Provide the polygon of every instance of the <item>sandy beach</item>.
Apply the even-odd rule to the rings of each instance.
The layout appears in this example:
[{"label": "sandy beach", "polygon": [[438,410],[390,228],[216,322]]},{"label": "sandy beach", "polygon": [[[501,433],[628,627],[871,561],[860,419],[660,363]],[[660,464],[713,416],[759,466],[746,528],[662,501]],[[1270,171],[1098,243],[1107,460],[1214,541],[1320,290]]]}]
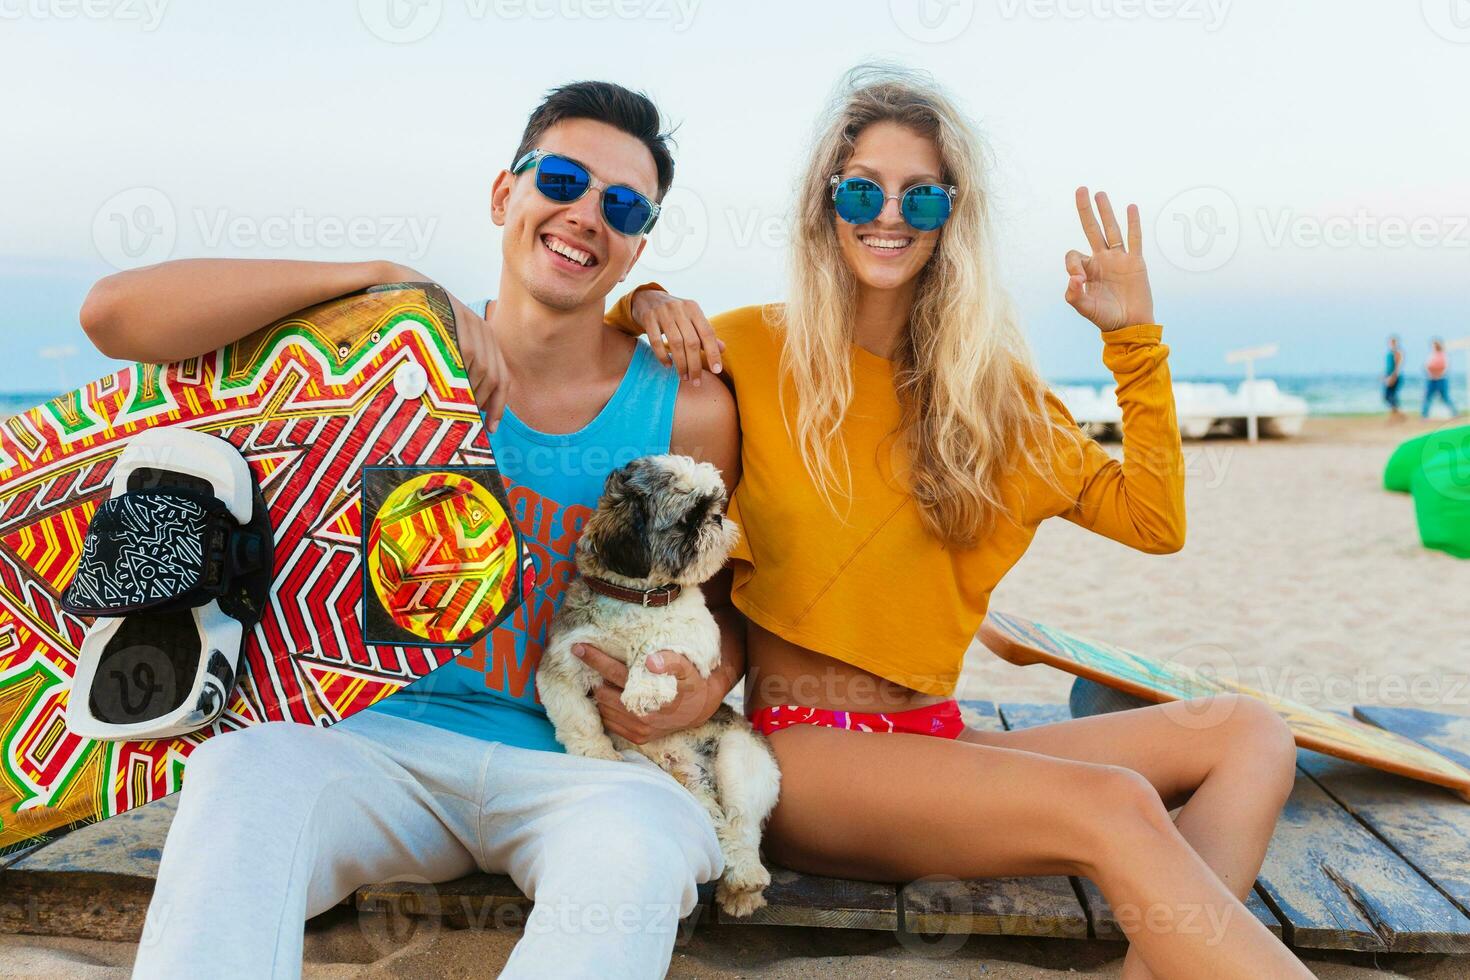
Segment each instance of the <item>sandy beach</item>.
[{"label": "sandy beach", "polygon": [[[1338,709],[1366,703],[1408,705],[1470,716],[1470,634],[1463,621],[1470,564],[1419,546],[1411,499],[1381,490],[1382,467],[1394,443],[1439,423],[1346,417],[1309,419],[1301,437],[1250,444],[1229,438],[1187,443],[1189,539],[1181,554],[1142,555],[1060,520],[1044,525],[1031,549],[994,594],[993,608],[1156,655],[1208,666],[1305,702]],[[892,934],[782,928],[701,926],[675,953],[670,977],[1031,977],[1119,975],[1123,948],[1120,944],[973,937],[955,954],[936,959],[902,947]],[[317,920],[309,932],[307,977],[484,976],[503,963],[518,933],[428,930],[385,957],[366,940],[355,915],[344,913]],[[0,972],[7,976],[122,977],[132,959],[126,944],[0,936]],[[976,645],[969,652],[960,695],[1002,701],[1065,701],[1071,678],[1041,665],[1018,669]],[[1468,963],[1441,956],[1328,956],[1308,960],[1319,977],[1464,977]]]}]

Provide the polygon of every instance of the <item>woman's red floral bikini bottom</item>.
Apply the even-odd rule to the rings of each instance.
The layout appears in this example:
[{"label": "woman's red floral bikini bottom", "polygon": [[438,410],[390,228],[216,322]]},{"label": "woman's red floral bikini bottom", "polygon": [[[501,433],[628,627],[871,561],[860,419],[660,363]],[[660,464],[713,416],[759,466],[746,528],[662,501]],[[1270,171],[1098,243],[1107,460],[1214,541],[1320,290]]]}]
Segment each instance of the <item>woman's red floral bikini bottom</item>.
[{"label": "woman's red floral bikini bottom", "polygon": [[878,733],[911,733],[953,739],[963,732],[965,728],[957,701],[951,700],[897,712],[869,713],[828,710],[797,705],[779,705],[767,707],[757,711],[751,720],[754,729],[763,735],[795,725],[806,725]]}]

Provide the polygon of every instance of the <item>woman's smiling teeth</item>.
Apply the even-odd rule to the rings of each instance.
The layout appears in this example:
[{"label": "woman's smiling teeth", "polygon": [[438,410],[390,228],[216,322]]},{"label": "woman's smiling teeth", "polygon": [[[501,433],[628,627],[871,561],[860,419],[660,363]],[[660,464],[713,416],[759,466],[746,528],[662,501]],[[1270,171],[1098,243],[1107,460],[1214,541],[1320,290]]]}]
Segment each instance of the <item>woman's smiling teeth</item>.
[{"label": "woman's smiling teeth", "polygon": [[596,264],[596,259],[588,252],[577,248],[550,234],[542,236],[542,242],[550,251],[584,267],[589,267]]},{"label": "woman's smiling teeth", "polygon": [[908,237],[885,237],[873,235],[859,236],[861,242],[867,247],[884,252],[895,252],[903,250],[913,243],[913,239]]}]

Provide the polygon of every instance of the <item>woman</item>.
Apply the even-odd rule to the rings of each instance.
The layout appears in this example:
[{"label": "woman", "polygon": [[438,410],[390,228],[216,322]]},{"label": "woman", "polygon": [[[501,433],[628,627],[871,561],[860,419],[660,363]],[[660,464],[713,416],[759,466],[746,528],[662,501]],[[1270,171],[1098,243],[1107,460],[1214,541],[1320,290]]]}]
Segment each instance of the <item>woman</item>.
[{"label": "woman", "polygon": [[[1104,361],[1116,377],[1125,422],[1121,465],[1084,434],[1040,379],[994,276],[987,190],[974,133],[948,100],[920,78],[886,69],[857,69],[833,108],[799,188],[791,293],[786,305],[739,309],[706,322],[696,306],[649,285],[624,298],[610,316],[623,330],[647,332],[656,351],[694,377],[702,352],[736,392],[743,429],[742,474],[730,511],[745,533],[735,555],[734,604],[749,618],[746,703],[754,724],[769,736],[783,771],[782,796],[766,832],[766,852],[776,863],[806,872],[875,880],[1065,874],[1089,876],[1129,924],[1124,977],[1311,976],[1243,906],[1293,778],[1294,745],[1285,724],[1258,700],[1216,698],[1208,727],[1186,727],[1163,705],[1006,733],[967,730],[952,697],[966,647],[983,618],[991,589],[1027,547],[1040,520],[1058,515],[1137,549],[1164,554],[1181,548],[1184,536],[1183,469],[1164,344],[1154,318],[1136,207],[1128,207],[1126,241],[1106,195],[1077,190],[1077,205],[1091,253],[1068,252],[1066,300],[1102,331]],[[599,695],[609,726],[636,737],[639,722]]]},{"label": "woman", "polygon": [[1444,402],[1452,418],[1458,414],[1449,396],[1448,359],[1442,340],[1435,338],[1431,341],[1432,352],[1425,362],[1426,382],[1426,390],[1421,413],[1421,418],[1428,418],[1433,401],[1436,396]]}]

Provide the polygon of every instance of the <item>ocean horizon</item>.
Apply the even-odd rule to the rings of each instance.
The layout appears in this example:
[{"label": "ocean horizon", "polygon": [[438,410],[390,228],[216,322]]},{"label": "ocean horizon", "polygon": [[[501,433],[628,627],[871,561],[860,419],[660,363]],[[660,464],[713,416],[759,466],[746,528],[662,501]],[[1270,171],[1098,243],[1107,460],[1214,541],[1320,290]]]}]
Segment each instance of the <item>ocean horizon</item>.
[{"label": "ocean horizon", "polygon": [[[1274,380],[1283,393],[1300,397],[1307,402],[1309,415],[1327,416],[1387,413],[1387,406],[1383,399],[1381,376],[1374,374],[1333,374],[1299,375],[1261,372],[1257,378]],[[1426,385],[1424,377],[1405,376],[1399,389],[1399,404],[1402,411],[1417,414],[1422,406]],[[1175,375],[1174,382],[1225,384],[1233,393],[1244,379],[1241,374],[1217,375]],[[1465,374],[1457,370],[1450,378],[1450,397],[1457,410],[1463,413],[1470,404]],[[1110,392],[1115,381],[1105,376],[1075,378],[1047,378],[1049,384],[1105,386]],[[1443,405],[1437,401],[1433,411],[1443,415]]]},{"label": "ocean horizon", "polygon": [[[1274,380],[1283,392],[1301,397],[1307,402],[1310,416],[1323,416],[1369,414],[1387,412],[1382,397],[1381,379],[1376,375],[1346,375],[1340,374],[1300,375],[1263,373],[1259,377]],[[0,420],[26,410],[55,396],[52,391],[10,392],[0,391]],[[1421,377],[1406,377],[1400,389],[1399,398],[1402,411],[1416,413],[1420,410],[1425,389],[1425,380]],[[1049,378],[1049,383],[1055,385],[1087,385],[1112,389],[1113,379],[1101,376]],[[1242,380],[1241,375],[1175,376],[1174,381],[1193,383],[1223,383],[1233,391]],[[1457,372],[1451,378],[1451,399],[1462,413],[1470,405],[1464,373]],[[1435,412],[1443,414],[1443,405],[1436,404]]]}]

